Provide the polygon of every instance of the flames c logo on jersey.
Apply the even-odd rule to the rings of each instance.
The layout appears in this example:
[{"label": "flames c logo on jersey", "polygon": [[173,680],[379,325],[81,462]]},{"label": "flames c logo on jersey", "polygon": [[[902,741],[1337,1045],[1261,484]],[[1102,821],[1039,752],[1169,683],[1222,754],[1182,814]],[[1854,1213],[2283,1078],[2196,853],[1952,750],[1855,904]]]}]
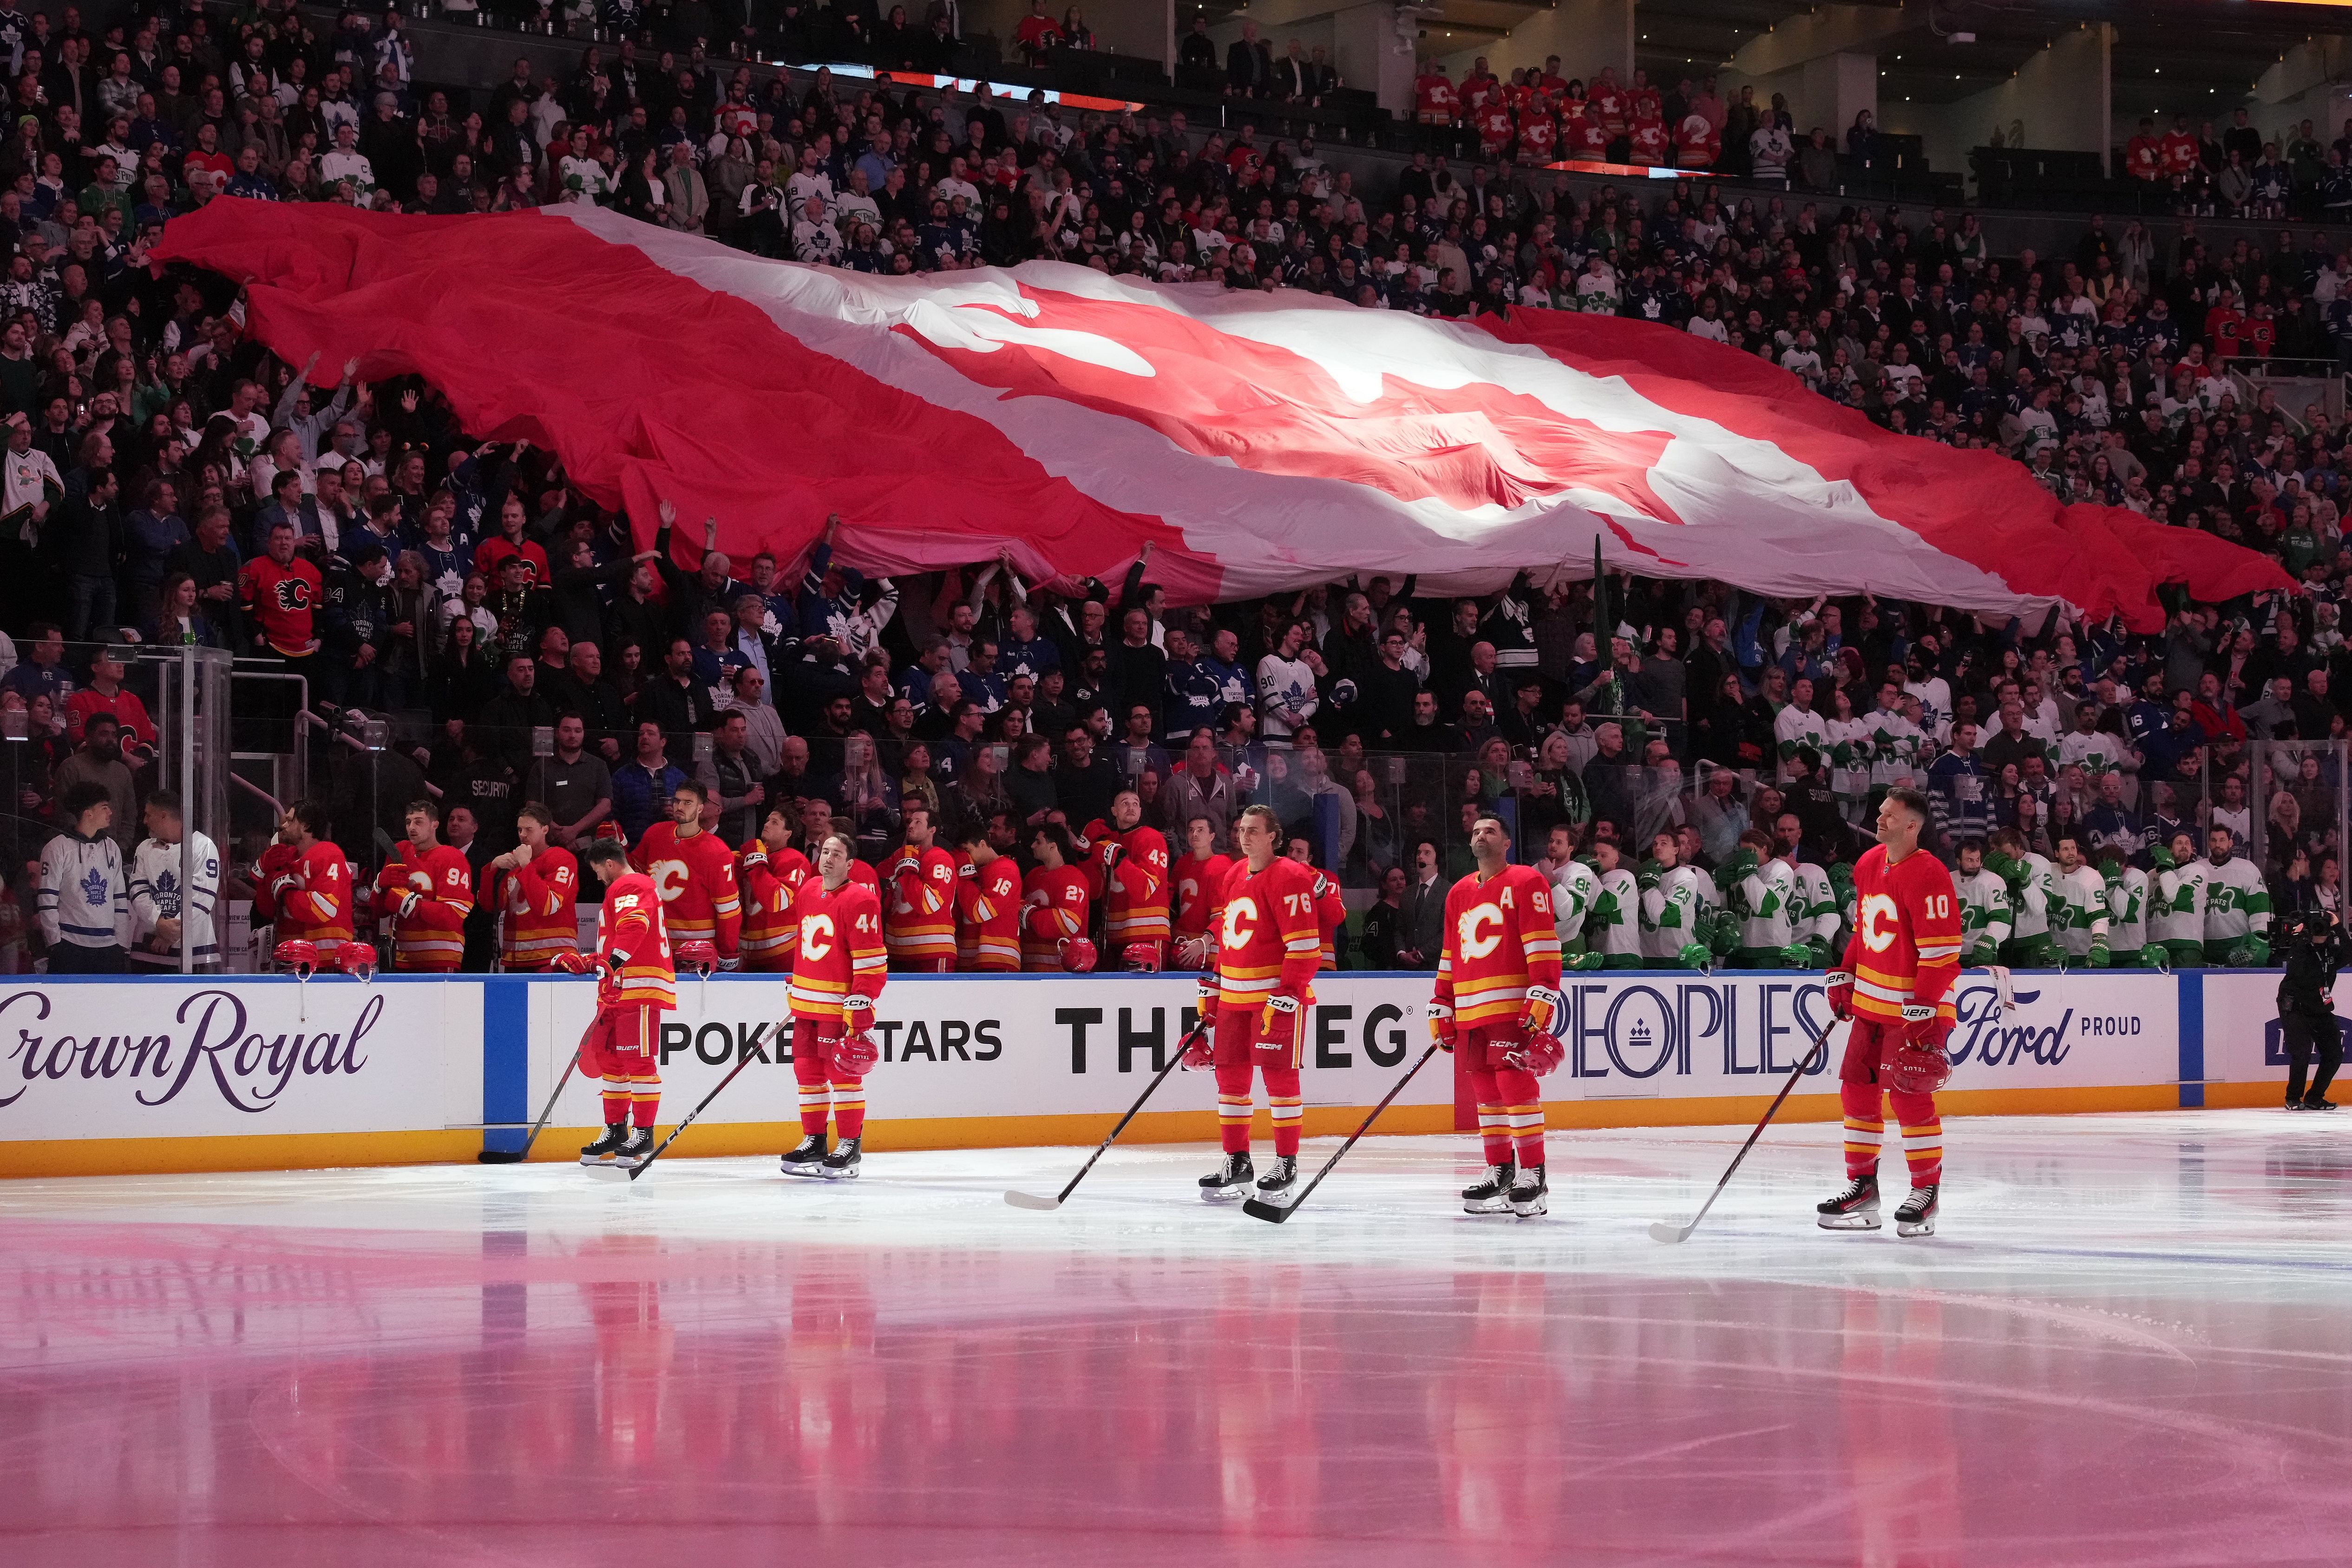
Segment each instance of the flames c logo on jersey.
[{"label": "flames c logo on jersey", "polygon": [[274,584],[271,591],[276,608],[280,611],[289,612],[300,610],[310,604],[310,591],[307,582],[299,578],[288,576],[279,578]]},{"label": "flames c logo on jersey", "polygon": [[1884,953],[1893,945],[1899,929],[1898,910],[1894,899],[1883,894],[1873,894],[1863,900],[1858,910],[1857,927],[1865,946],[1873,952]]},{"label": "flames c logo on jersey", "polygon": [[802,956],[813,960],[822,959],[832,951],[835,934],[835,925],[829,915],[818,914],[806,917],[801,922],[799,942]]},{"label": "flames c logo on jersey", "polygon": [[654,883],[661,902],[666,904],[677,900],[691,881],[691,873],[686,863],[676,860],[663,860],[649,866],[647,873]]},{"label": "flames c logo on jersey", "polygon": [[1461,955],[1469,959],[1482,958],[1493,953],[1500,942],[1504,925],[1502,913],[1492,902],[1476,905],[1462,914],[1458,923],[1458,940]]},{"label": "flames c logo on jersey", "polygon": [[1226,907],[1222,936],[1223,945],[1228,948],[1238,948],[1246,945],[1255,934],[1259,915],[1253,898],[1246,895],[1234,899]]}]

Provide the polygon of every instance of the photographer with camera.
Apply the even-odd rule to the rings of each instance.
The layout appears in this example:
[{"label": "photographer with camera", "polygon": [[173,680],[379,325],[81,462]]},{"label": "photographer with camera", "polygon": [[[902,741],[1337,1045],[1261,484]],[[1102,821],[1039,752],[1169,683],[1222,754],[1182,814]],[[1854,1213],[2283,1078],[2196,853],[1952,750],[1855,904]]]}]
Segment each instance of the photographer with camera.
[{"label": "photographer with camera", "polygon": [[[2290,1063],[2284,1106],[2289,1111],[2334,1111],[2336,1107],[2325,1095],[2343,1059],[2340,1036],[2332,1004],[2332,988],[2346,956],[2346,939],[2336,914],[2318,908],[2286,913],[2280,921],[2281,956],[2284,968],[2277,997],[2283,1042]],[[2305,1092],[2305,1071],[2316,1051],[2317,1066]]]}]

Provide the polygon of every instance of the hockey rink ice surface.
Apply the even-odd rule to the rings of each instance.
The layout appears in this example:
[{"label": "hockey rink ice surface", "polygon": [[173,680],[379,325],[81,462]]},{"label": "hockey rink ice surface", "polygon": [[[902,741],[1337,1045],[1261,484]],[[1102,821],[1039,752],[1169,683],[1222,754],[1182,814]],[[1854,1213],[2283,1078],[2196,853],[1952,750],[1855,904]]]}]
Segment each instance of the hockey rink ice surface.
[{"label": "hockey rink ice surface", "polygon": [[1810,1207],[1840,1186],[1835,1124],[1775,1128],[1691,1242],[1658,1245],[1648,1222],[1689,1218],[1746,1131],[1718,1127],[1552,1134],[1550,1217],[1535,1222],[1463,1216],[1454,1193],[1480,1168],[1472,1137],[1368,1138],[1289,1224],[1270,1226],[1194,1197],[1207,1147],[1116,1149],[1056,1214],[1012,1209],[1003,1189],[1056,1190],[1085,1151],[1056,1149],[870,1155],[854,1185],[783,1179],[771,1160],[667,1158],[633,1187],[548,1165],[0,1182],[0,1560],[19,1568],[127,1564],[756,1564],[1838,1563],[2289,1564],[2352,1562],[2352,1118],[2236,1111],[1949,1121],[1948,1197],[1934,1239],[1819,1232]]}]

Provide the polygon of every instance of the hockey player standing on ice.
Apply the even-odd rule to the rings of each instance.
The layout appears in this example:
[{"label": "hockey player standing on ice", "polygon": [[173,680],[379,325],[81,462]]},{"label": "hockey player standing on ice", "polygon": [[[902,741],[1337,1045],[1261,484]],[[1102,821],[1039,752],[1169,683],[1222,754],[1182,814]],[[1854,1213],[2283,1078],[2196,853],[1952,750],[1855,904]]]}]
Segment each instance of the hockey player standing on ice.
[{"label": "hockey player standing on ice", "polygon": [[724,969],[739,967],[741,913],[733,857],[717,833],[707,831],[702,815],[709,800],[707,789],[698,781],[681,781],[672,794],[670,820],[650,824],[631,857],[632,865],[650,876],[664,904],[664,915],[671,941],[712,941]]},{"label": "hockey player standing on ice", "polygon": [[2053,845],[2057,854],[2056,897],[2049,914],[2057,941],[2069,965],[2082,963],[2093,967],[2108,967],[2111,961],[2106,881],[2084,862],[2079,840],[2071,832],[2061,835]]},{"label": "hockey player standing on ice", "polygon": [[890,967],[904,972],[952,974],[956,966],[956,894],[959,878],[956,858],[940,845],[931,810],[919,800],[910,800],[904,806],[902,848],[889,862],[886,880],[885,938]]},{"label": "hockey player standing on ice", "polygon": [[1942,1161],[1940,1125],[1933,1093],[1950,1075],[1946,1043],[1956,1021],[1950,993],[1958,978],[1961,927],[1958,899],[1948,870],[1918,843],[1933,810],[1925,794],[1898,787],[1886,792],[1877,821],[1878,845],[1865,852],[1855,865],[1856,924],[1840,970],[1827,976],[1827,997],[1835,1019],[1852,1020],[1840,1076],[1849,1188],[1818,1206],[1819,1224],[1830,1229],[1876,1229],[1879,1198],[1876,1175],[1885,1127],[1882,1101],[1890,1102],[1900,1125],[1912,1191],[1896,1213],[1898,1235],[1933,1233]]},{"label": "hockey player standing on ice", "polygon": [[411,800],[405,810],[406,839],[397,846],[376,877],[374,912],[394,921],[396,969],[408,973],[455,973],[464,961],[464,920],[474,905],[473,870],[462,852],[438,841],[439,810],[430,800]]},{"label": "hockey player standing on ice", "polygon": [[516,819],[517,847],[494,858],[481,873],[481,899],[504,914],[500,965],[506,972],[533,973],[548,971],[562,954],[577,951],[577,897],[580,885],[577,858],[553,840],[554,813],[543,803],[532,800],[521,806]]},{"label": "hockey player standing on ice", "polygon": [[305,940],[313,943],[321,960],[331,959],[353,935],[353,896],[349,862],[340,847],[317,837],[326,822],[325,807],[314,801],[298,801],[283,813],[274,843],[260,855],[255,870],[255,916],[276,921],[275,941]]},{"label": "hockey player standing on ice", "polygon": [[1444,944],[1427,1017],[1434,1043],[1458,1055],[1472,1082],[1488,1168],[1483,1180],[1462,1191],[1464,1208],[1474,1215],[1508,1210],[1523,1218],[1546,1213],[1544,1123],[1538,1077],[1562,1059],[1556,1035],[1563,1014],[1560,956],[1549,882],[1532,867],[1509,865],[1510,833],[1499,819],[1482,815],[1474,822],[1469,841],[1477,869],[1454,883],[1446,899]]},{"label": "hockey player standing on ice", "polygon": [[1973,967],[2000,964],[2002,948],[2011,939],[2012,924],[2008,886],[2002,878],[1986,866],[1983,845],[1974,841],[1962,843],[1958,850],[1958,872],[1954,883],[1961,903],[1963,964]]},{"label": "hockey player standing on ice", "polygon": [[1296,1181],[1302,1108],[1300,1083],[1305,1025],[1320,946],[1312,870],[1278,854],[1281,829],[1272,808],[1256,804],[1242,810],[1233,831],[1242,859],[1228,874],[1212,919],[1219,944],[1215,968],[1200,980],[1198,1009],[1201,1024],[1211,1035],[1188,1050],[1183,1061],[1188,1069],[1214,1068],[1223,1163],[1198,1183],[1203,1198],[1223,1202],[1244,1196],[1255,1174],[1249,1152],[1253,1069],[1265,1080],[1274,1128],[1276,1158],[1256,1186],[1269,1196],[1284,1192]]},{"label": "hockey player standing on ice", "polygon": [[2151,849],[2153,872],[2148,936],[2148,947],[2162,950],[2165,962],[2174,968],[2204,967],[2208,887],[2211,867],[2195,852],[2193,835],[2184,829]]},{"label": "hockey player standing on ice", "polygon": [[581,1044],[580,1071],[603,1081],[604,1133],[581,1152],[581,1164],[635,1166],[651,1155],[660,1091],[659,1050],[663,1016],[675,1006],[676,976],[660,899],[652,879],[629,868],[626,848],[619,839],[596,839],[584,852],[588,866],[605,884],[597,936],[598,1011]]},{"label": "hockey player standing on ice", "polygon": [[[178,793],[160,789],[150,795],[142,810],[151,836],[139,845],[131,868],[129,892],[134,939],[130,956],[133,971],[177,971],[182,943],[188,945],[193,973],[218,973],[222,963],[214,924],[221,873],[216,848],[207,835],[187,831]],[[183,887],[184,841],[194,868],[194,881]]]},{"label": "hockey player standing on ice", "polygon": [[2235,839],[2228,829],[2214,826],[2208,834],[2210,869],[2206,880],[2206,920],[2204,948],[2206,964],[2237,967],[2258,967],[2270,963],[2268,937],[2272,921],[2271,903],[2262,873],[2249,861],[2234,853]]},{"label": "hockey player standing on ice", "polygon": [[[834,831],[818,846],[817,874],[803,883],[793,903],[797,929],[791,990],[792,1047],[804,1140],[782,1157],[784,1175],[852,1180],[858,1175],[865,1112],[863,1077],[878,1057],[869,1034],[875,1007],[887,981],[887,962],[879,899],[873,890],[850,877],[856,850],[848,835]],[[829,1152],[825,1145],[828,1113],[840,1143]]]}]

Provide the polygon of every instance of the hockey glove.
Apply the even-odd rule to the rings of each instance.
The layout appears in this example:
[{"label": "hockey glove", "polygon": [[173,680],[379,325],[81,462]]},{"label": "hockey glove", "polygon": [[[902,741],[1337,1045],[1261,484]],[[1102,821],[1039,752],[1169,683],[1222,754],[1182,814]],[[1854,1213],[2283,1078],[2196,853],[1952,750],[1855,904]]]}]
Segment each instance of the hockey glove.
[{"label": "hockey glove", "polygon": [[1953,1020],[1944,1015],[1941,1009],[1919,1002],[1908,1002],[1903,1008],[1905,1042],[1929,1047],[1940,1052],[1953,1030]]},{"label": "hockey glove", "polygon": [[1218,976],[1213,971],[1201,976],[1196,982],[1196,1013],[1203,1028],[1213,1024],[1217,1013],[1221,990]]},{"label": "hockey glove", "polygon": [[2112,960],[2111,950],[2104,940],[2095,940],[2090,946],[2086,958],[2088,967],[2102,968],[2110,967]]},{"label": "hockey glove", "polygon": [[400,918],[405,919],[411,916],[422,901],[420,894],[411,891],[403,894],[397,904],[397,911]]},{"label": "hockey glove", "polygon": [[1967,949],[1963,958],[1963,964],[1968,967],[1981,967],[1996,965],[1999,961],[1999,946],[1989,940],[1980,940],[1970,945]]},{"label": "hockey glove", "polygon": [[979,867],[968,859],[959,862],[958,874],[960,879],[976,880]]},{"label": "hockey glove", "polygon": [[1303,1011],[1298,998],[1277,994],[1267,998],[1259,1020],[1257,1045],[1263,1049],[1285,1051],[1292,1051],[1298,1045],[1303,1023]]},{"label": "hockey glove", "polygon": [[1601,969],[1603,966],[1603,956],[1596,952],[1588,951],[1564,957],[1563,968],[1579,972],[1589,972]]},{"label": "hockey glove", "polygon": [[1211,1037],[1208,1019],[1204,1016],[1203,1020],[1183,1040],[1182,1064],[1186,1071],[1212,1069],[1214,1065],[1214,1051]]},{"label": "hockey glove", "polygon": [[1822,936],[1816,936],[1807,939],[1806,945],[1809,951],[1809,959],[1805,967],[1825,970],[1832,967],[1834,957],[1828,941]]},{"label": "hockey glove", "polygon": [[1531,985],[1527,988],[1521,1028],[1528,1033],[1548,1036],[1556,1036],[1565,1017],[1564,998],[1559,991],[1548,987]]},{"label": "hockey glove", "polygon": [[874,1016],[875,1005],[873,998],[852,991],[843,1000],[844,1014],[843,1028],[845,1040],[850,1036],[866,1034],[870,1030]]},{"label": "hockey glove", "polygon": [[1654,889],[1658,885],[1662,876],[1662,869],[1656,859],[1644,859],[1639,865],[1636,875],[1637,887],[1644,893]]},{"label": "hockey glove", "polygon": [[1426,1004],[1425,1014],[1432,1041],[1441,1049],[1450,1053],[1454,1049],[1456,1033],[1454,1010],[1449,1004],[1433,999]]},{"label": "hockey glove", "polygon": [[1841,1021],[1849,1020],[1853,1017],[1853,999],[1854,977],[1852,973],[1840,970],[1830,972],[1825,978],[1825,995],[1834,1019]]},{"label": "hockey glove", "polygon": [[2151,863],[2159,871],[2169,871],[2177,869],[2178,863],[2168,845],[2158,844],[2150,849]]}]

